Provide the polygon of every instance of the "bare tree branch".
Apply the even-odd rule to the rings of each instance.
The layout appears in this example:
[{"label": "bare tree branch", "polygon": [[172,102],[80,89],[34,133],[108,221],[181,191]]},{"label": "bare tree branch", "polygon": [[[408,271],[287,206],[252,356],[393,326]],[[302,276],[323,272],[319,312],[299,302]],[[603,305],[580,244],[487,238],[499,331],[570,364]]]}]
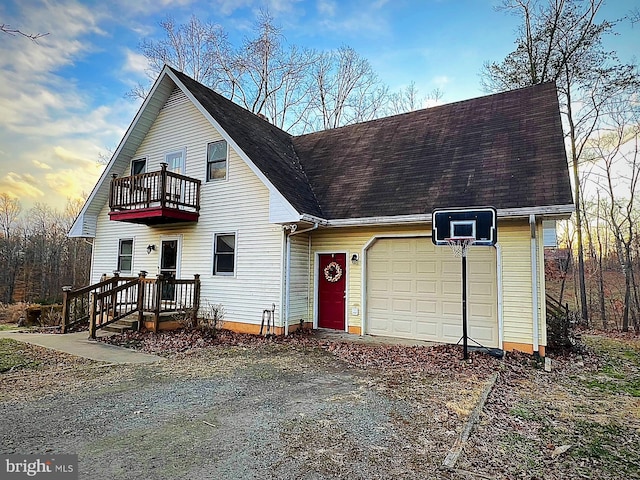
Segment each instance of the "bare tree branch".
[{"label": "bare tree branch", "polygon": [[26,33],[18,29],[11,28],[10,24],[6,24],[2,23],[4,24],[0,24],[0,31],[9,35],[14,36],[18,35],[29,39],[37,43],[37,40],[45,36],[49,35],[49,33],[36,33],[34,34]]}]

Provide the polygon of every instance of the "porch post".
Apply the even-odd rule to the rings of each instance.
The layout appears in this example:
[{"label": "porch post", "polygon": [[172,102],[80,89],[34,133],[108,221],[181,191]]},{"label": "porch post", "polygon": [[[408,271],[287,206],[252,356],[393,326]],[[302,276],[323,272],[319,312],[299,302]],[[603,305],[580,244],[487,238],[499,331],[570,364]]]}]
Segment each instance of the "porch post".
[{"label": "porch post", "polygon": [[90,293],[89,316],[89,335],[90,339],[96,339],[96,295],[95,291]]},{"label": "porch post", "polygon": [[155,301],[154,310],[154,333],[157,333],[159,328],[159,322],[161,307],[162,296],[162,292],[164,285],[164,276],[158,273],[156,283]]},{"label": "porch post", "polygon": [[70,304],[69,293],[73,287],[70,286],[62,286],[63,294],[63,304],[62,311],[61,330],[61,334],[65,334],[67,330],[67,326],[69,322],[69,302]]},{"label": "porch post", "polygon": [[160,204],[163,209],[166,205],[166,191],[167,187],[166,183],[167,177],[167,170],[168,164],[164,162],[161,163],[160,182]]},{"label": "porch post", "polygon": [[193,317],[194,325],[197,325],[197,321],[200,304],[200,295],[201,283],[199,274],[194,274],[194,289],[193,296],[194,296],[192,304],[193,312]]},{"label": "porch post", "polygon": [[[114,276],[111,282],[112,283],[111,287],[112,293],[110,301],[111,301],[112,318],[115,318],[116,314],[116,310],[117,294],[112,291],[118,286],[119,277],[120,271],[114,271]],[[109,321],[108,316],[109,309],[107,309],[107,321]],[[100,323],[103,323],[102,319]]]},{"label": "porch post", "polygon": [[138,316],[138,331],[140,331],[142,324],[144,320],[144,297],[146,285],[145,280],[147,272],[143,270],[139,272],[138,285],[138,296],[137,300]]}]

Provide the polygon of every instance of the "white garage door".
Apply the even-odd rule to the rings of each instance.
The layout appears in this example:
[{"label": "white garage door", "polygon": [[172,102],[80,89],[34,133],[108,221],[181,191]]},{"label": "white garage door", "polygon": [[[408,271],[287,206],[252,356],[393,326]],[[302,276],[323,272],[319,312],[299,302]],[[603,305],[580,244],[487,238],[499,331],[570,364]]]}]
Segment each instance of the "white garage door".
[{"label": "white garage door", "polygon": [[[448,247],[435,247],[428,237],[410,238],[378,239],[367,252],[367,306],[366,329],[368,334],[451,343],[457,343],[462,335],[461,260],[453,256]],[[468,307],[468,336],[486,347],[498,347],[497,296],[496,253],[494,247],[471,247],[467,259],[468,287],[467,291]]]}]

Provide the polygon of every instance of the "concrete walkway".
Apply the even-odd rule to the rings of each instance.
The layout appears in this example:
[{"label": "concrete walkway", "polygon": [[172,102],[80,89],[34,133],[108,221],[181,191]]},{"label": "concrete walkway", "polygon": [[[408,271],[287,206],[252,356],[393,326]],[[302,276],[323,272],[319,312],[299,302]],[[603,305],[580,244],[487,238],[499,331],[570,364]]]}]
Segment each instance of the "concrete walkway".
[{"label": "concrete walkway", "polygon": [[137,364],[152,363],[166,360],[162,357],[134,351],[129,349],[92,340],[88,340],[88,332],[83,332],[60,334],[22,333],[7,331],[0,331],[0,338],[7,338],[22,342],[31,344],[89,359],[109,363]]}]

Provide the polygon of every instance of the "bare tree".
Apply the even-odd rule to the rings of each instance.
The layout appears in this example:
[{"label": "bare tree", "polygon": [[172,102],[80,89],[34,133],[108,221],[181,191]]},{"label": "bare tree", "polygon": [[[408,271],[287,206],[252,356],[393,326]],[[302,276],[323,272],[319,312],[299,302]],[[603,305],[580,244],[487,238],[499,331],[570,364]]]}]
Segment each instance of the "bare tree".
[{"label": "bare tree", "polygon": [[424,108],[437,103],[444,97],[444,92],[438,88],[433,89],[430,93],[424,96],[420,95],[418,88],[416,86],[415,82],[411,82],[409,85],[402,89],[389,95],[388,104],[388,113],[392,115],[408,112]]},{"label": "bare tree", "polygon": [[289,130],[296,128],[308,111],[310,85],[308,81],[310,70],[316,59],[316,52],[286,44],[280,28],[274,24],[273,19],[267,11],[261,11],[254,26],[254,36],[246,39],[238,50],[231,56],[226,58],[226,63],[222,66],[225,78],[220,87],[223,94],[254,113],[264,115],[278,127]]},{"label": "bare tree", "polygon": [[607,218],[614,236],[619,262],[625,277],[624,309],[622,331],[628,331],[630,319],[632,320],[636,331],[640,331],[640,301],[634,272],[633,247],[637,234],[636,211],[636,197],[640,180],[640,110],[636,103],[636,95],[632,93],[630,95],[604,105],[607,114],[599,124],[599,128],[589,146],[595,157],[600,160],[601,174],[599,179],[608,195],[609,208]]},{"label": "bare tree", "polygon": [[[222,27],[216,24],[203,23],[194,14],[186,24],[177,25],[172,18],[168,17],[159,24],[164,31],[165,37],[158,41],[144,40],[139,47],[142,53],[148,62],[147,76],[151,80],[155,79],[166,63],[190,76],[196,80],[213,88],[217,88],[224,77],[221,66],[227,63],[230,55],[230,48],[227,36]],[[129,97],[145,98],[148,93],[148,87],[143,84],[139,84],[128,93]]]},{"label": "bare tree", "polygon": [[631,85],[637,85],[639,81],[634,65],[621,64],[614,52],[604,51],[601,40],[607,35],[614,34],[618,21],[595,21],[604,0],[589,0],[584,2],[577,0],[504,0],[501,8],[518,16],[521,20],[515,50],[502,61],[485,63],[482,73],[483,84],[487,90],[497,91],[551,81],[555,81],[559,91],[562,111],[568,132],[570,160],[572,166],[578,242],[578,273],[581,314],[584,321],[588,322],[588,307],[586,295],[584,264],[583,228],[579,171],[579,166],[586,142],[595,129],[603,104]]},{"label": "bare tree", "polygon": [[21,207],[18,200],[9,196],[6,192],[0,195],[0,262],[3,266],[0,270],[0,289],[2,301],[8,303],[12,300],[15,287],[15,281],[17,274],[20,261],[20,236],[15,234],[14,229],[21,211]]},{"label": "bare tree", "polygon": [[342,46],[338,50],[322,53],[313,68],[313,89],[312,110],[307,125],[314,129],[329,129],[375,118],[379,115],[387,99],[388,88],[380,81],[369,62],[350,47]]}]

